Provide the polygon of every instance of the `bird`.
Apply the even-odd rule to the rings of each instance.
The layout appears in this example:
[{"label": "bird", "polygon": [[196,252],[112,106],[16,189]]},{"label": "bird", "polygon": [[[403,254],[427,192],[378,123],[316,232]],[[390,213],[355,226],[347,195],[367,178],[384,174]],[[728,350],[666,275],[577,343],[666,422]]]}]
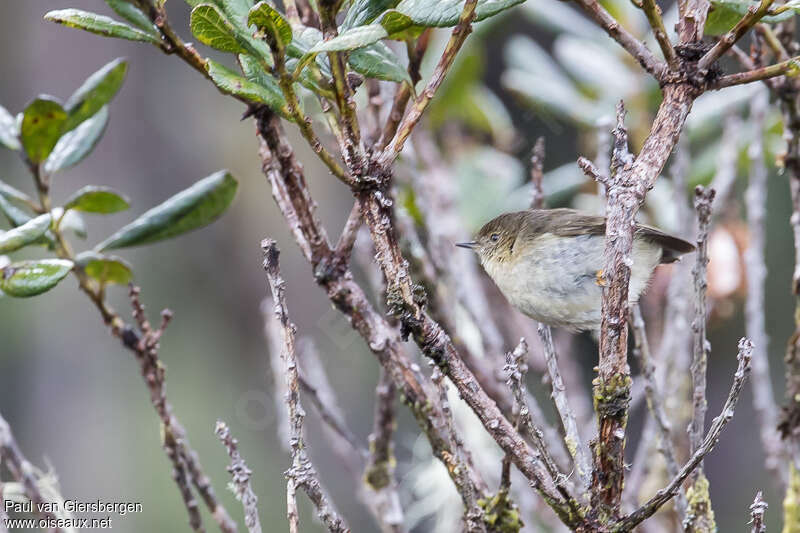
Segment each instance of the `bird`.
[{"label": "bird", "polygon": [[[512,306],[540,323],[575,331],[599,331],[600,327],[606,221],[605,217],[590,215],[573,209],[560,208],[556,209],[532,209],[502,214],[486,223],[470,242],[455,243],[460,247],[475,251],[483,268]],[[656,267],[677,261],[682,255],[694,251],[695,247],[688,242],[651,226],[636,224],[634,234],[629,292],[629,303],[636,303],[647,286]]]}]

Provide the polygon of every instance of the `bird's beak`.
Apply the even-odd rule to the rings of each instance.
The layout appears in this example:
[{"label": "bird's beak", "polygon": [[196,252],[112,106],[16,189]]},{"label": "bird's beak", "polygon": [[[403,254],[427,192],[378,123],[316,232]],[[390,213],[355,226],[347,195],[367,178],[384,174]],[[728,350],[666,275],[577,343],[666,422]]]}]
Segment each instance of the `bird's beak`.
[{"label": "bird's beak", "polygon": [[469,241],[471,242],[456,243],[455,246],[474,250],[477,245],[477,241]]}]

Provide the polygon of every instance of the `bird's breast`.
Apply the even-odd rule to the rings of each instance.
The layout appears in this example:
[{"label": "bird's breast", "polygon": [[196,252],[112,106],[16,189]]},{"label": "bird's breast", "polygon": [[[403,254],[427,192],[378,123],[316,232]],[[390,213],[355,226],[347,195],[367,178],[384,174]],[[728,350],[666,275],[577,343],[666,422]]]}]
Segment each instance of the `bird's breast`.
[{"label": "bird's breast", "polygon": [[[501,262],[485,262],[484,267],[511,304],[527,315],[546,324],[580,330],[599,327],[602,290],[599,274],[602,270],[604,242],[603,236],[589,235],[566,237],[544,234],[521,246],[515,245],[515,256],[509,260]],[[652,271],[660,260],[661,249],[643,240],[635,240],[633,254],[633,263],[630,290],[630,300],[635,301],[646,286]]]}]

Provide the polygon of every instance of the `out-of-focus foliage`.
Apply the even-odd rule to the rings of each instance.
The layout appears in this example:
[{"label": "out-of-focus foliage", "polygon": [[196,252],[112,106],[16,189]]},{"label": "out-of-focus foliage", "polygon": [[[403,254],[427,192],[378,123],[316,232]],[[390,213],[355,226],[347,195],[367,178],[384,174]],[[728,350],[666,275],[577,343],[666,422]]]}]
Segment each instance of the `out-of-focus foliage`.
[{"label": "out-of-focus foliage", "polygon": [[118,91],[125,77],[127,62],[117,58],[90,76],[63,105],[53,97],[41,96],[33,100],[15,121],[5,109],[0,107],[0,128],[4,147],[18,151],[29,167],[38,196],[36,200],[0,180],[0,210],[12,226],[10,230],[0,233],[0,254],[16,252],[34,244],[43,243],[59,257],[35,261],[17,261],[4,265],[0,272],[0,290],[9,296],[24,297],[35,296],[51,289],[73,269],[96,281],[102,289],[107,283],[126,284],[132,279],[132,268],[121,259],[100,254],[102,250],[144,244],[172,237],[205,226],[220,216],[232,202],[238,182],[225,170],[200,181],[147,212],[98,245],[95,252],[85,252],[75,257],[62,232],[70,230],[79,237],[86,238],[85,226],[78,212],[108,214],[129,208],[129,200],[106,187],[87,185],[76,191],[60,206],[51,206],[50,187],[55,174],[78,163],[89,154],[100,138],[108,121],[108,104]]}]

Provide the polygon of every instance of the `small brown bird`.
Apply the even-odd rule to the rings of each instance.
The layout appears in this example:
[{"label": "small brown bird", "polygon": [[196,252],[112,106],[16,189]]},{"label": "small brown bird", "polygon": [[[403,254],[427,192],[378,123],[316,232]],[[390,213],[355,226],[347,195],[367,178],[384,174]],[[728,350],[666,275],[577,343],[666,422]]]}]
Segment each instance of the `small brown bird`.
[{"label": "small brown bird", "polygon": [[[472,249],[477,253],[483,267],[512,305],[531,318],[548,325],[564,327],[574,331],[599,330],[601,317],[602,273],[606,221],[604,217],[587,215],[572,209],[531,210],[502,214],[484,225],[472,242],[458,243],[457,246]],[[692,252],[694,245],[649,226],[637,225],[635,229],[629,290],[629,302],[635,303],[648,284],[654,270],[658,265],[677,261],[681,255]]]}]

